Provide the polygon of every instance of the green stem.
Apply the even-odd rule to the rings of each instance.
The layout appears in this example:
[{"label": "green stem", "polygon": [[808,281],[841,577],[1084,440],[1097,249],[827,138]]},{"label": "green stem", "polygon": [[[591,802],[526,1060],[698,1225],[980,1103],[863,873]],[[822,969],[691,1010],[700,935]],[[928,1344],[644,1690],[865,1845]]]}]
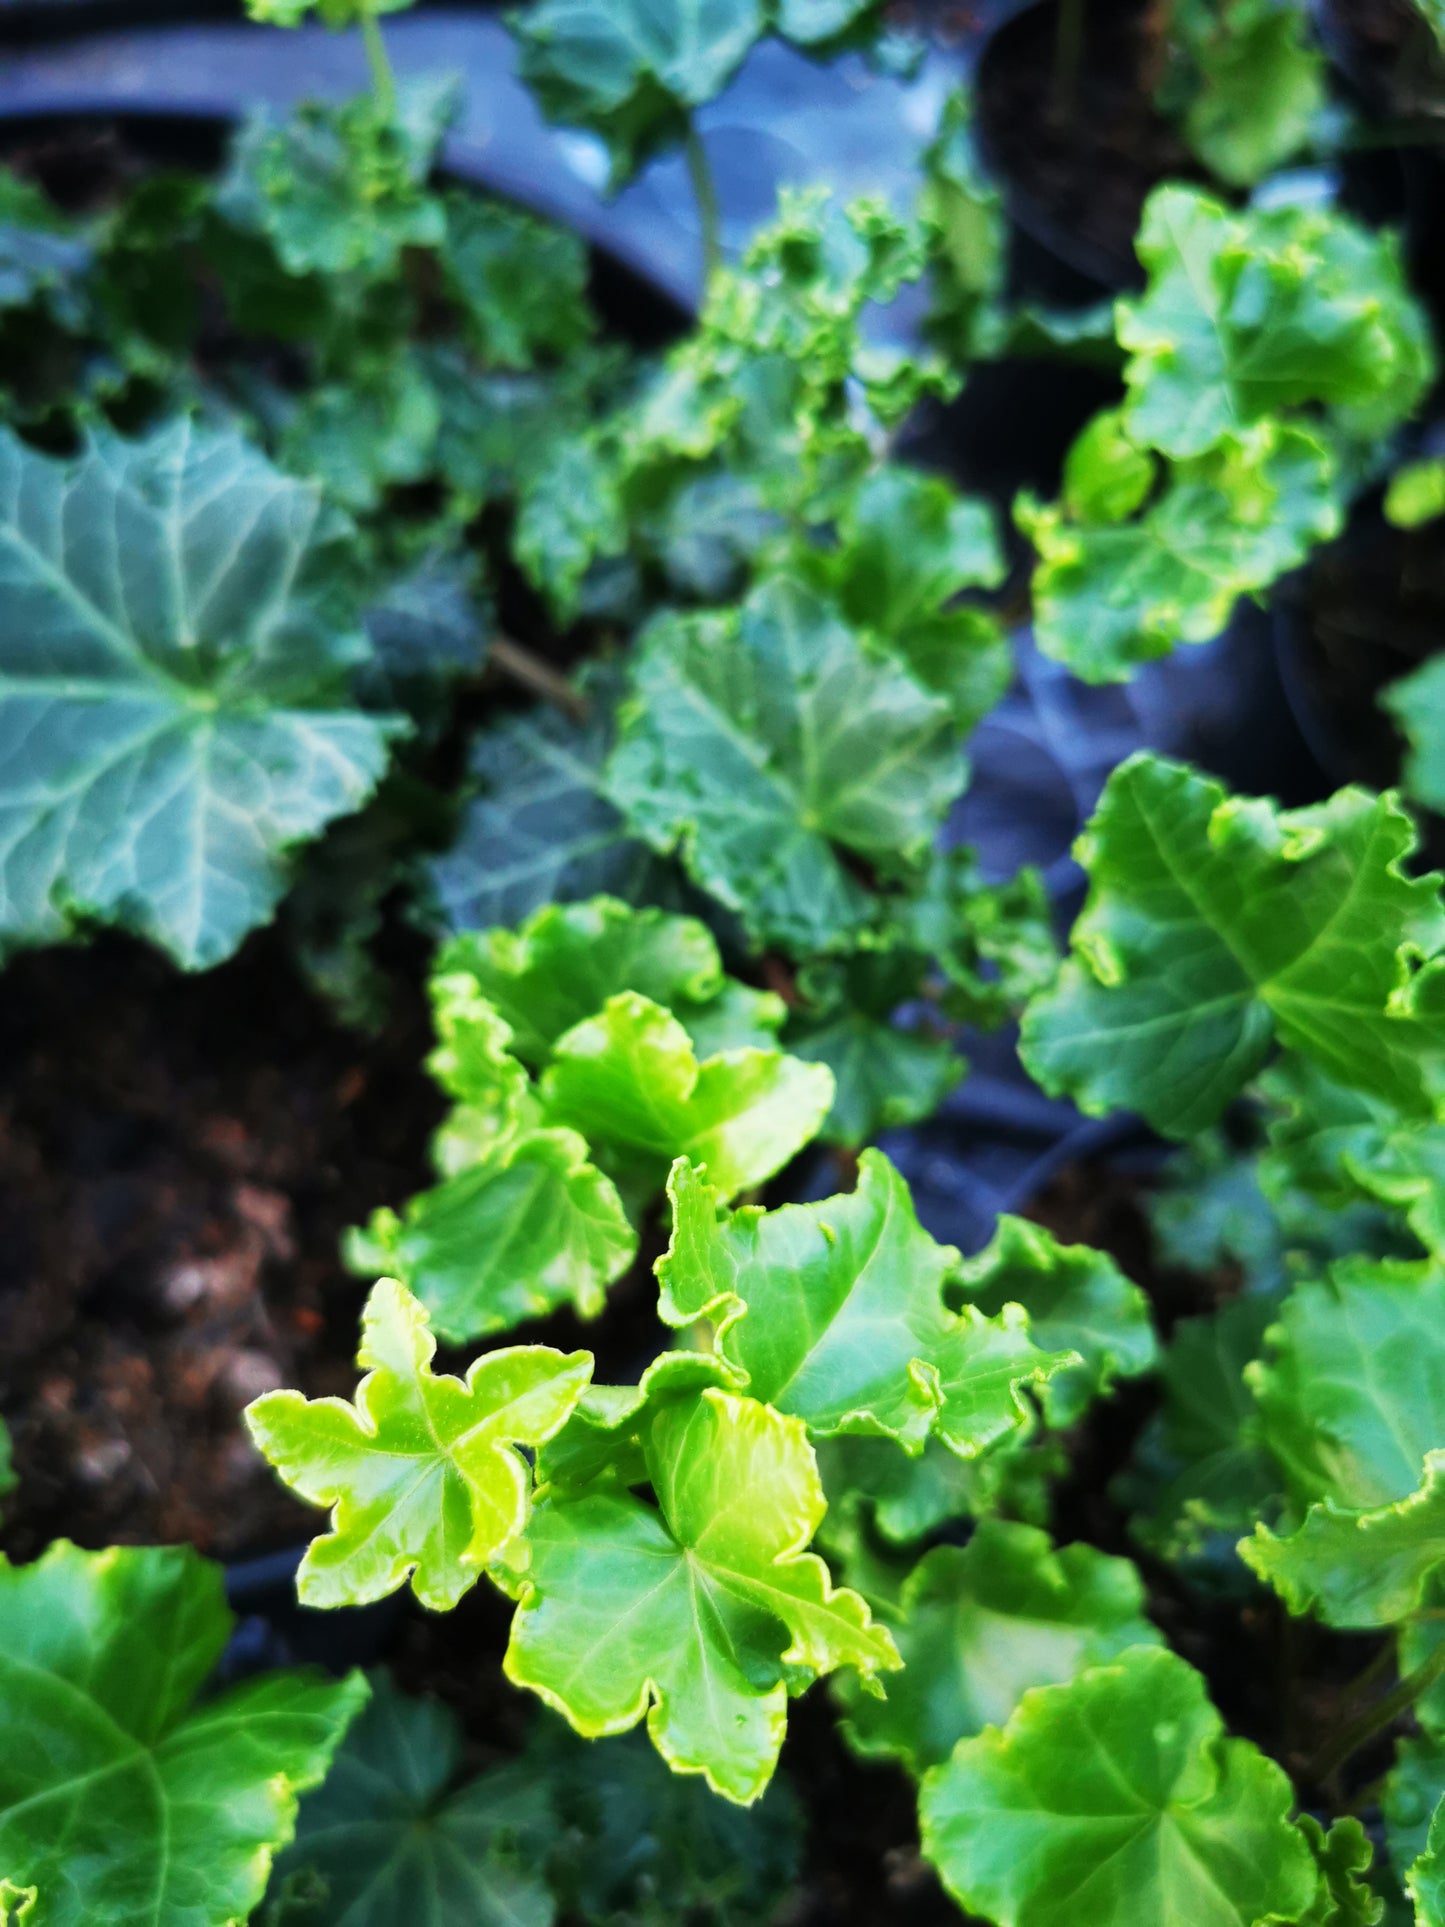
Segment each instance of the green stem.
[{"label": "green stem", "polygon": [[1367,1742],[1386,1730],[1414,1705],[1416,1700],[1445,1673],[1445,1641],[1442,1641],[1421,1664],[1372,1707],[1345,1726],[1335,1739],[1325,1744],[1308,1764],[1304,1776],[1313,1783],[1323,1780]]},{"label": "green stem", "polygon": [[397,91],[395,74],[385,44],[377,15],[364,4],[359,15],[361,29],[371,80],[373,94],[383,114],[390,120],[395,118],[397,105]]},{"label": "green stem", "polygon": [[719,210],[715,182],[705,149],[695,125],[690,119],[685,141],[685,153],[690,182],[699,214],[703,251],[705,288],[722,262]]}]

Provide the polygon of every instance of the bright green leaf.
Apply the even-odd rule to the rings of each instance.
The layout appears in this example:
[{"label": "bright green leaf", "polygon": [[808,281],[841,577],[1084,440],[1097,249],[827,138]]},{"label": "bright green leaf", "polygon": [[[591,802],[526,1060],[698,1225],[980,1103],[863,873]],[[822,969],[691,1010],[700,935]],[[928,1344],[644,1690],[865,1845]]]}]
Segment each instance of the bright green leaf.
[{"label": "bright green leaf", "polygon": [[960,1743],[951,1760],[925,1777],[921,1802],[923,1846],[961,1907],[1007,1927],[1137,1927],[1140,1922],[1188,1922],[1190,1927],[1255,1927],[1268,1916],[1296,1920],[1316,1890],[1314,1862],[1306,1842],[1288,1820],[1292,1793],[1283,1772],[1247,1741],[1226,1737],[1199,1673],[1168,1651],[1133,1648],[1115,1664],[1092,1667],[1069,1683],[1026,1692],[1007,1724]]},{"label": "bright green leaf", "polygon": [[1027,1688],[1066,1681],[1082,1668],[1111,1660],[1126,1648],[1159,1640],[1145,1616],[1143,1585],[1132,1564],[1078,1544],[1055,1550],[1047,1534],[1027,1525],[981,1520],[966,1547],[940,1546],[927,1553],[906,1579],[894,1611],[883,1614],[905,1665],[882,1702],[856,1694],[844,1675],[833,1686],[847,1708],[849,1741],[864,1755],[897,1759],[917,1775],[948,1760],[959,1740],[1006,1721]]},{"label": "bright green leaf", "polygon": [[907,1185],[881,1152],[863,1152],[856,1191],[815,1204],[720,1214],[718,1193],[695,1167],[679,1159],[668,1182],[674,1221],[671,1245],[658,1266],[662,1318],[677,1326],[708,1318],[716,1328],[715,1351],[753,1395],[799,1417],[820,1437],[849,1432],[886,1434],[916,1455],[934,1430],[961,1457],[973,1457],[1018,1429],[1029,1415],[1024,1388],[1040,1384],[1077,1361],[1073,1351],[1043,1352],[1030,1341],[1028,1322],[1014,1305],[989,1318],[970,1306],[958,1317],[946,1310],[942,1287],[959,1260],[954,1248],[937,1244],[918,1224]]},{"label": "bright green leaf", "polygon": [[643,1471],[659,1501],[655,1507],[618,1487],[544,1488],[524,1537],[525,1567],[516,1580],[520,1602],[505,1663],[508,1678],[537,1692],[586,1736],[622,1732],[647,1715],[649,1733],[674,1770],[703,1773],[712,1789],[745,1805],[763,1792],[785,1733],[787,1690],[844,1664],[868,1678],[899,1663],[891,1640],[855,1594],[834,1590],[823,1562],[805,1549],[824,1513],[824,1499],[802,1423],[713,1387],[655,1402],[643,1432]]},{"label": "bright green leaf", "polygon": [[[1173,9],[1170,25],[1186,71],[1170,94],[1181,94],[1183,130],[1192,150],[1213,173],[1230,185],[1248,188],[1308,147],[1326,104],[1326,63],[1311,35],[1307,10],[1291,0],[1187,0]],[[1173,97],[1161,101],[1167,111],[1177,103]]]},{"label": "bright green leaf", "polygon": [[1392,475],[1387,488],[1384,505],[1385,518],[1394,526],[1405,529],[1417,528],[1445,513],[1445,457],[1435,457],[1406,464]]},{"label": "bright green leaf", "polygon": [[578,1024],[558,1039],[540,1087],[545,1120],[577,1129],[596,1147],[607,1146],[623,1171],[659,1186],[674,1158],[685,1156],[706,1166],[722,1196],[730,1197],[769,1178],[815,1136],[832,1102],[832,1078],[825,1066],[804,1063],[775,1049],[742,1048],[699,1061],[690,1036],[675,1016],[643,996],[629,991],[609,998],[599,1014]]},{"label": "bright green leaf", "polygon": [[1107,1254],[1084,1246],[1062,1246],[1041,1226],[1004,1214],[987,1249],[960,1266],[954,1279],[966,1302],[992,1318],[1011,1302],[1022,1306],[1028,1315],[1029,1329],[1040,1345],[1054,1352],[1076,1351],[1082,1362],[1052,1376],[1040,1386],[1039,1396],[1049,1423],[1063,1428],[1076,1422],[1095,1396],[1107,1393],[1117,1378],[1135,1377],[1153,1368],[1157,1352],[1147,1299]]},{"label": "bright green leaf", "polygon": [[1090,1113],[1138,1109],[1159,1129],[1181,1138],[1212,1124],[1266,1058],[1275,1039],[1309,1058],[1332,1077],[1419,1116],[1432,1111],[1445,1033],[1440,966],[1414,963],[1439,949],[1445,936],[1438,877],[1410,878],[1403,868],[1416,843],[1413,825],[1394,800],[1347,788],[1325,804],[1283,813],[1268,801],[1229,797],[1222,786],[1182,765],[1141,753],[1114,771],[1080,847],[1092,886],[1058,984],[1031,1004],[1022,1029],[1024,1059],[1047,1091],[1070,1094]]},{"label": "bright green leaf", "polygon": [[268,1392],[246,1409],[252,1439],[285,1482],[313,1504],[333,1507],[330,1531],[310,1544],[298,1573],[298,1597],[318,1607],[361,1603],[388,1595],[410,1579],[419,1600],[434,1610],[447,1610],[476,1581],[482,1567],[527,1520],[531,1475],[515,1447],[539,1445],[561,1428],[589,1382],[593,1363],[588,1353],[562,1354],[541,1346],[505,1348],[477,1358],[464,1381],[430,1370],[435,1347],[423,1310],[400,1284],[382,1279],[367,1299],[357,1363],[366,1370],[352,1405],[338,1398],[307,1399],[295,1391]]},{"label": "bright green leaf", "polygon": [[1445,813],[1445,662],[1434,656],[1412,674],[1390,685],[1381,693],[1381,705],[1393,716],[1407,743],[1402,773],[1402,786],[1410,797],[1437,814]]},{"label": "bright green leaf", "polygon": [[35,1927],[192,1927],[234,1927],[260,1902],[272,1856],[292,1837],[298,1793],[320,1781],[348,1723],[368,1697],[361,1674],[338,1680],[301,1672],[266,1673],[196,1703],[225,1648],[234,1621],[225,1604],[221,1570],[185,1547],[115,1548],[91,1554],[61,1539],[29,1567],[0,1563],[0,1722],[7,1739],[0,1753],[0,1859],[16,1885],[39,1892],[32,1908],[18,1915]]},{"label": "bright green leaf", "polygon": [[637,1239],[613,1183],[588,1160],[586,1143],[571,1130],[524,1131],[409,1202],[401,1216],[385,1208],[375,1213],[364,1231],[351,1233],[345,1250],[348,1268],[363,1275],[396,1277],[421,1302],[436,1333],[447,1342],[458,1343],[490,1335],[568,1305],[583,1319],[596,1318],[604,1308],[607,1287],[625,1272],[636,1253]]}]

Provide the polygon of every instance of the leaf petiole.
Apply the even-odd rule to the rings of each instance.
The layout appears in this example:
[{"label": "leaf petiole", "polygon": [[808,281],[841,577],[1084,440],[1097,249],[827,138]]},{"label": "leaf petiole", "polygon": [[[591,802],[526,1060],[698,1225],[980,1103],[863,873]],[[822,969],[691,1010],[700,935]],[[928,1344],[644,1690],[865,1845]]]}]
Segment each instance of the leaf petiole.
[{"label": "leaf petiole", "polygon": [[384,40],[377,15],[369,5],[362,5],[358,15],[371,81],[372,91],[378,105],[388,120],[395,120],[397,108],[397,90],[395,73]]},{"label": "leaf petiole", "polygon": [[1314,1784],[1324,1780],[1371,1739],[1385,1731],[1413,1705],[1445,1672],[1445,1642],[1441,1642],[1427,1658],[1372,1707],[1344,1726],[1337,1736],[1320,1748],[1306,1766],[1303,1777]]},{"label": "leaf petiole", "polygon": [[698,210],[703,253],[704,287],[709,283],[722,262],[720,215],[715,181],[705,148],[694,122],[689,120],[685,143],[685,155],[690,183]]}]

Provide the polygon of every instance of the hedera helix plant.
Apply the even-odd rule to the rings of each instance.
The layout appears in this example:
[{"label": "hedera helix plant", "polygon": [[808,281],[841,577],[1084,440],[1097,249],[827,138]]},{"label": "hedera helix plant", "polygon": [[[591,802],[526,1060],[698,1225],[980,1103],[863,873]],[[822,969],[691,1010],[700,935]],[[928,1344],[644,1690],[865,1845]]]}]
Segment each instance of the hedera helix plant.
[{"label": "hedera helix plant", "polygon": [[[1445,1527],[1439,1418],[1445,1386],[1445,921],[1400,801],[1355,790],[1290,811],[1153,756],[1115,772],[1080,850],[1091,894],[1060,969],[1038,879],[990,880],[941,833],[967,778],[963,746],[1010,676],[1003,626],[984,601],[1006,566],[988,511],[891,453],[912,407],[957,385],[946,359],[879,348],[876,310],[929,274],[937,339],[966,354],[1071,331],[1012,310],[961,95],[929,153],[919,216],[795,195],[737,263],[713,265],[696,329],[651,360],[599,343],[576,239],[432,183],[448,90],[394,79],[370,11],[371,96],[248,125],[217,183],[156,180],[84,224],[18,185],[4,190],[0,683],[5,941],[37,944],[115,921],[195,966],[218,961],[277,906],[292,848],[356,806],[358,886],[320,868],[306,884],[343,905],[342,977],[389,881],[426,749],[487,650],[554,700],[488,720],[459,837],[429,864],[428,909],[449,930],[432,967],[437,1184],[379,1207],[346,1248],[368,1286],[353,1399],[270,1392],[249,1409],[251,1436],[296,1493],[332,1515],[301,1564],[301,1599],[332,1609],[410,1591],[436,1613],[486,1584],[513,1602],[506,1676],[549,1709],[520,1761],[473,1773],[447,1714],[388,1682],[275,1674],[199,1697],[228,1633],[214,1570],[181,1551],[75,1551],[0,1569],[0,1725],[28,1740],[0,1760],[0,1915],[46,1922],[392,1920],[424,1896],[437,1927],[458,1919],[758,1917],[796,1864],[796,1819],[774,1774],[792,1698],[826,1677],[848,1744],[916,1779],[924,1851],[962,1906],[1005,1927],[1174,1920],[1235,1926],[1445,1919]],[[1025,504],[1043,645],[1098,679],[1210,633],[1333,530],[1431,378],[1429,338],[1390,241],[1318,208],[1231,208],[1192,187],[1165,186],[1140,232],[1147,289],[1116,312],[1126,396],[1079,437],[1055,508]],[[929,1235],[878,1132],[928,1115],[962,1072],[954,1033],[1027,1007],[1022,1053],[1042,1086],[1192,1143],[1161,1189],[1160,1250],[1230,1282],[1160,1338],[1148,1297],[1110,1258],[1012,1216],[969,1258]],[[695,113],[767,32],[822,53],[872,31],[871,7],[542,5],[519,16],[524,65],[547,112],[606,141],[615,180],[680,141],[715,228]],[[1201,1675],[1170,1644],[1196,1599],[1313,1617],[1378,1649],[1331,1732],[1275,1745],[1294,1773],[1225,1728]],[[1210,165],[1238,180],[1301,140],[1311,75],[1291,8],[1175,9],[1202,87],[1181,109]],[[1060,1489],[1093,1408],[1155,1375],[1158,1407],[1113,1487],[1140,1555],[1056,1540]],[[656,1347],[613,1384],[590,1352],[530,1341],[524,1326],[646,1285],[654,1260]],[[238,342],[283,338],[305,373],[294,386],[195,351],[198,271]],[[529,588],[587,668],[570,683],[490,614],[486,579]],[[1370,1836],[1343,1806],[1336,1769],[1405,1719]],[[841,1150],[808,1203],[763,1188],[819,1141]],[[1220,101],[1269,71],[1277,120]],[[464,1375],[437,1368],[438,1338],[467,1350]]]}]

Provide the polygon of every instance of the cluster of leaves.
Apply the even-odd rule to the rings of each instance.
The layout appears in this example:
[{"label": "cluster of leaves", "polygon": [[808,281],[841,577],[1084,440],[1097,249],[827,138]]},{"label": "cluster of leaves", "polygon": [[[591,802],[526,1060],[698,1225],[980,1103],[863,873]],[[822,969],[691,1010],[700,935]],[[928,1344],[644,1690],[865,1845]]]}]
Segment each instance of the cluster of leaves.
[{"label": "cluster of leaves", "polygon": [[1204,642],[1222,630],[1239,595],[1261,592],[1341,527],[1344,505],[1379,456],[1379,445],[1414,409],[1433,378],[1434,359],[1424,314],[1406,284],[1394,238],[1369,232],[1342,214],[1289,204],[1236,214],[1200,190],[1166,184],[1149,199],[1135,245],[1148,277],[1144,295],[1117,303],[1116,336],[1124,355],[1125,402],[1095,417],[1067,454],[1061,500],[1048,506],[1022,496],[1016,514],[1039,553],[1032,586],[1039,645],[1087,681],[1116,681],[1182,642]]},{"label": "cluster of leaves", "polygon": [[[1022,500],[1040,643],[1088,680],[1118,680],[1181,641],[1203,641],[1335,529],[1434,374],[1428,333],[1390,237],[1276,195],[1240,212],[1190,186],[1157,189],[1137,240],[1147,286],[1112,318],[1031,316],[1009,302],[998,206],[958,94],[927,153],[918,214],[794,193],[737,264],[713,267],[695,328],[656,358],[599,342],[582,245],[523,214],[434,184],[450,91],[390,80],[372,6],[321,0],[323,19],[366,28],[379,82],[370,98],[247,123],[218,182],[156,177],[83,223],[7,177],[0,203],[0,943],[27,946],[119,923],[195,967],[224,958],[281,900],[290,851],[350,815],[351,857],[308,874],[295,914],[313,970],[364,1006],[364,944],[414,815],[436,822],[426,759],[489,645],[558,700],[486,720],[457,837],[428,867],[425,912],[448,932],[433,969],[436,1184],[349,1234],[347,1263],[369,1279],[353,1400],[269,1391],[246,1414],[253,1442],[292,1490],[331,1515],[299,1566],[300,1600],[334,1609],[410,1591],[439,1613],[485,1582],[513,1602],[505,1675],[557,1714],[518,1761],[466,1762],[456,1720],[387,1681],[274,1674],[200,1698],[230,1629],[214,1571],[184,1551],[52,1552],[0,1578],[0,1910],[41,1923],[436,1921],[759,1919],[797,1861],[797,1814],[772,1781],[793,1698],[826,1677],[851,1747],[916,1779],[924,1851],[962,1907],[1007,1927],[1201,1920],[1236,1927],[1445,1917],[1445,909],[1399,800],[1355,790],[1287,811],[1153,755],[1116,770],[1079,849],[1090,896],[1059,968],[1038,878],[990,879],[945,837],[972,730],[1005,693],[1004,549],[988,508],[890,455],[915,405],[955,391],[958,366],[880,345],[879,312],[931,272],[933,333],[957,362],[1027,344],[1118,352],[1126,392],[1074,442],[1056,505]],[[1193,1141],[1157,1210],[1161,1251],[1214,1277],[1216,1308],[1156,1336],[1149,1299],[1109,1258],[1009,1216],[973,1258],[933,1239],[876,1135],[929,1115],[963,1072],[954,1034],[1024,1007],[1021,1054],[1045,1090]],[[1344,1745],[1415,1713],[1382,1786],[1383,1869],[1357,1819],[1318,1825],[1277,1763],[1224,1729],[1201,1674],[1166,1646],[1130,1559],[1055,1539],[1055,1485],[1096,1402],[1154,1372],[1158,1404],[1113,1492],[1143,1553],[1174,1566],[1179,1598],[1254,1599],[1387,1644],[1401,1683],[1342,1723]],[[538,0],[517,18],[522,70],[547,115],[601,138],[615,183],[682,142],[713,224],[694,116],[768,34],[820,55],[879,40],[873,0]],[[1180,0],[1161,95],[1212,172],[1243,184],[1309,144],[1321,111],[1321,63],[1285,0]],[[558,1312],[594,1320],[624,1277],[635,1300],[662,1201],[655,1355],[606,1384],[590,1351],[506,1343],[441,1373],[435,1344],[472,1344]],[[766,1209],[756,1195],[817,1138],[843,1149],[840,1194]],[[1415,794],[1430,801],[1431,669],[1392,699],[1416,735]],[[1417,525],[1440,507],[1438,463],[1396,476],[1390,512]],[[1302,1762],[1301,1790],[1334,1796],[1330,1757]],[[493,633],[498,605],[530,626],[522,647]],[[308,0],[263,0],[264,17],[293,24]]]}]

